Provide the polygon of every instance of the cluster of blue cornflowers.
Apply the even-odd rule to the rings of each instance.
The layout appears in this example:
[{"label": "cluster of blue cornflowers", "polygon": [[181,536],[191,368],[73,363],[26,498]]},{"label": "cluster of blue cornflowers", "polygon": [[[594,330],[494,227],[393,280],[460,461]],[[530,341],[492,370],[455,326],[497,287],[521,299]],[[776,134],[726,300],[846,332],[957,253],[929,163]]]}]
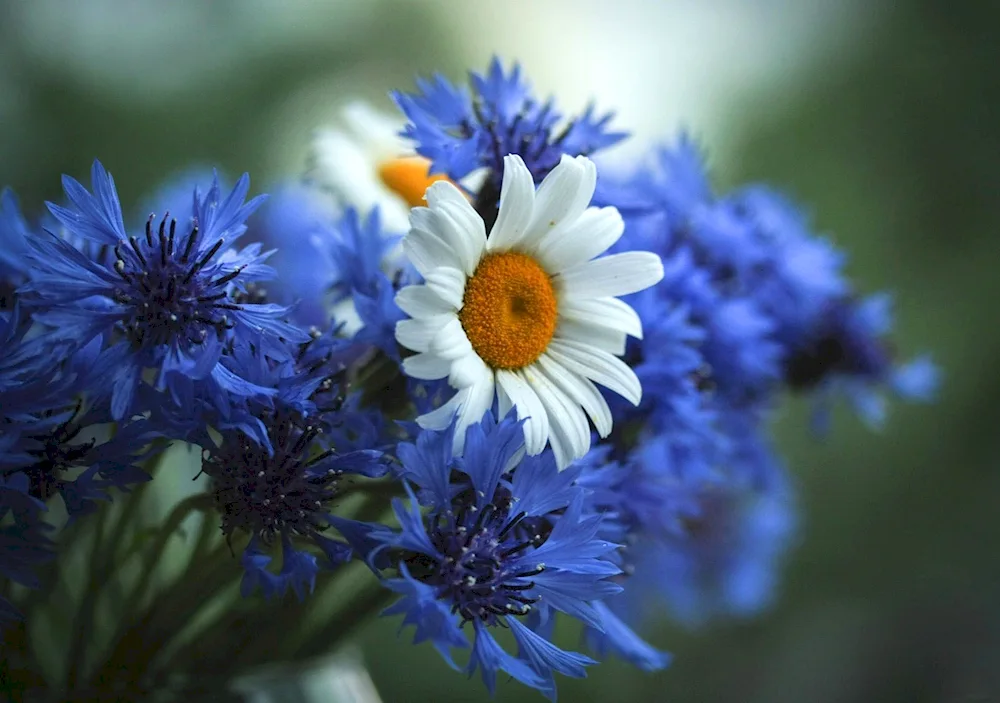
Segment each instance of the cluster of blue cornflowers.
[{"label": "cluster of blue cornflowers", "polygon": [[[843,255],[780,194],[757,185],[721,195],[712,191],[700,152],[684,137],[629,173],[599,179],[595,204],[617,208],[625,222],[616,250],[646,249],[660,257],[665,275],[658,284],[625,298],[641,320],[642,338],[630,338],[623,357],[644,387],[638,406],[607,393],[612,423],[587,455],[561,471],[551,449],[528,455],[522,416],[500,402],[468,428],[457,452],[454,428],[424,429],[412,419],[443,406],[453,394],[447,382],[405,377],[395,328],[405,316],[395,301],[400,288],[424,280],[399,251],[404,232],[385,232],[377,208],[347,208],[307,182],[283,186],[268,202],[248,196],[247,175],[227,192],[215,175],[172,184],[153,199],[157,214],[127,225],[113,178],[95,161],[89,190],[69,176],[63,182],[66,198],[36,223],[24,219],[12,194],[3,193],[0,237],[0,576],[31,588],[37,567],[55,556],[57,532],[150,477],[151,464],[171,441],[198,445],[224,538],[242,547],[243,594],[307,596],[321,572],[361,559],[394,601],[384,614],[399,615],[455,669],[454,650],[469,649],[465,671],[479,671],[492,692],[499,670],[555,698],[555,673],[580,678],[595,659],[553,643],[553,627],[560,616],[580,621],[591,654],[614,653],[646,671],[664,668],[671,658],[641,639],[632,626],[656,607],[685,623],[756,612],[773,598],[781,558],[795,537],[794,484],[769,441],[770,421],[785,392],[811,394],[821,423],[832,399],[842,394],[870,424],[883,421],[886,391],[911,400],[931,397],[937,374],[926,357],[900,365],[887,339],[893,325],[886,296],[861,298],[843,274]],[[434,172],[460,184],[487,226],[498,220],[506,155],[518,154],[537,185],[567,156],[589,156],[625,138],[591,109],[570,120],[533,95],[516,65],[508,72],[496,61],[465,88],[438,76],[394,97],[407,120],[401,133]],[[399,490],[380,518],[363,518],[340,509],[347,492],[364,494],[375,480]],[[494,635],[508,629],[518,648],[510,654]],[[0,618],[22,617],[3,599]],[[58,495],[68,520],[49,509]]]}]

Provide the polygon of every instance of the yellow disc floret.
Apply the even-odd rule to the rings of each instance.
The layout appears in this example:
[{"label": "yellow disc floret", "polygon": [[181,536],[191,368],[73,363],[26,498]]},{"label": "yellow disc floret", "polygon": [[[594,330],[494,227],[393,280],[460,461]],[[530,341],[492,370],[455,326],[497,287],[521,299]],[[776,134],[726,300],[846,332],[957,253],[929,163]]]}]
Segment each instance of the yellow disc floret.
[{"label": "yellow disc floret", "polygon": [[425,206],[424,197],[427,188],[435,182],[448,179],[443,174],[430,174],[431,161],[421,156],[408,156],[385,161],[378,166],[378,175],[384,185],[405,200],[410,207]]},{"label": "yellow disc floret", "polygon": [[532,257],[518,252],[486,254],[466,284],[462,308],[459,313],[459,319],[474,350],[489,367],[496,369],[519,369],[532,363],[545,351],[555,332],[558,310],[556,296],[550,277]]}]

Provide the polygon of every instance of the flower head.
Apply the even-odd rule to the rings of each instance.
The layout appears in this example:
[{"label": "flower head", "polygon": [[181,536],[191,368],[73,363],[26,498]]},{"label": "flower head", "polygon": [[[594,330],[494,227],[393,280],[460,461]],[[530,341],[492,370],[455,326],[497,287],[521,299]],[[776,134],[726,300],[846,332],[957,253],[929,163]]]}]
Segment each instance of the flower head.
[{"label": "flower head", "polygon": [[[235,335],[264,332],[266,337],[305,341],[308,335],[281,320],[286,311],[279,306],[242,303],[238,297],[248,283],[273,275],[258,244],[238,251],[230,246],[245,230],[244,220],[259,205],[259,199],[243,204],[250,182],[245,175],[230,194],[223,199],[217,180],[203,197],[195,191],[191,223],[149,217],[143,233],[130,236],[126,231],[114,182],[98,161],[92,169],[93,195],[71,177],[62,181],[72,209],[49,203],[49,210],[70,233],[113,252],[113,257],[92,260],[58,237],[32,239],[30,256],[35,267],[31,281],[22,288],[40,297],[35,319],[56,329],[60,338],[71,339],[81,346],[102,335],[112,343],[95,362],[95,373],[103,380],[94,387],[110,390],[112,416],[117,420],[129,416],[146,368],[156,370],[155,388],[179,392],[178,387],[212,376],[219,380],[219,360],[223,347]],[[227,384],[226,392],[240,394],[239,384]]]},{"label": "flower head", "polygon": [[[45,509],[44,503],[29,495],[29,480],[22,474],[13,474],[8,476],[0,475],[0,548],[0,577],[31,588],[38,588],[38,581],[32,570],[54,556],[53,544],[46,534],[48,526],[38,518]],[[22,620],[22,616],[9,601],[0,595],[0,632],[12,621]],[[4,437],[0,434],[0,452],[4,451]]]},{"label": "flower head", "polygon": [[274,251],[269,261],[278,275],[267,283],[266,289],[257,288],[254,293],[270,302],[291,306],[291,319],[303,325],[324,328],[330,321],[334,301],[330,289],[337,271],[328,243],[332,238],[331,231],[336,212],[334,207],[314,188],[298,183],[285,183],[273,192],[250,224],[248,236]]},{"label": "flower head", "polygon": [[561,118],[551,100],[542,102],[534,97],[517,64],[506,73],[498,58],[493,58],[486,75],[471,73],[472,94],[463,87],[457,87],[438,74],[431,80],[417,80],[418,93],[412,94],[396,92],[392,95],[409,120],[403,135],[416,142],[417,153],[431,160],[433,172],[445,174],[456,181],[481,168],[489,169],[490,191],[495,199],[499,191],[504,171],[504,156],[512,153],[520,155],[535,182],[541,181],[547,173],[558,165],[562,156],[588,155],[619,142],[626,134],[608,130],[611,114],[596,116],[592,107],[560,128]]},{"label": "flower head", "polygon": [[810,331],[804,333],[798,345],[791,348],[785,367],[786,382],[794,390],[819,390],[819,403],[814,421],[820,430],[827,424],[829,399],[839,394],[846,396],[862,419],[872,427],[880,427],[886,415],[883,387],[905,399],[928,401],[933,398],[939,381],[939,372],[928,356],[924,355],[906,364],[896,365],[893,353],[885,337],[892,327],[891,298],[885,294],[872,296],[859,301],[848,298],[832,302],[814,321]]},{"label": "flower head", "polygon": [[[617,545],[598,538],[601,517],[582,515],[584,492],[574,485],[575,471],[558,472],[550,453],[523,458],[523,434],[511,417],[497,424],[490,414],[470,428],[464,458],[452,458],[450,431],[421,433],[416,443],[399,445],[404,478],[418,487],[420,498],[430,509],[423,515],[416,495],[410,490],[410,505],[394,502],[400,531],[375,534],[398,567],[399,575],[385,584],[403,596],[386,614],[403,613],[404,623],[416,625],[418,639],[431,639],[451,664],[450,649],[467,646],[461,625],[471,623],[474,642],[467,669],[470,673],[479,669],[491,692],[499,669],[554,698],[554,673],[580,677],[591,660],[583,655],[563,651],[549,641],[540,625],[560,611],[600,629],[601,619],[592,603],[619,591],[606,579],[619,571],[608,559]],[[490,633],[495,627],[509,627],[520,649],[516,657],[505,652]]]},{"label": "flower head", "polygon": [[0,311],[12,308],[16,289],[27,280],[29,272],[29,263],[26,256],[29,228],[21,212],[15,194],[10,189],[3,189],[0,193]]},{"label": "flower head", "polygon": [[342,110],[339,124],[317,131],[312,145],[310,179],[331,195],[339,206],[355,208],[366,214],[375,209],[379,210],[389,232],[401,232],[406,229],[409,209],[422,204],[425,190],[432,183],[446,178],[438,172],[431,173],[431,160],[415,153],[412,146],[398,135],[404,123],[397,117],[385,114],[362,102],[352,102]]},{"label": "flower head", "polygon": [[395,300],[411,318],[396,325],[396,340],[417,354],[402,361],[406,374],[425,380],[444,378],[459,392],[438,410],[417,418],[423,428],[443,429],[458,412],[454,447],[460,451],[466,429],[498,401],[501,414],[513,407],[524,421],[527,451],[536,456],[550,443],[560,468],[586,453],[590,443],[588,414],[602,437],[610,433],[612,422],[607,403],[594,384],[602,384],[637,404],[642,390],[634,372],[617,357],[625,352],[626,336],[642,337],[642,327],[633,309],[616,298],[654,285],[664,274],[659,256],[635,251],[595,259],[622,235],[622,220],[614,208],[588,208],[595,187],[596,169],[590,159],[565,157],[536,190],[530,172],[518,155],[506,156],[499,215],[487,238],[484,222],[454,185],[435,183],[427,192],[428,208],[415,208],[403,249],[426,283],[402,288]]},{"label": "flower head", "polygon": [[[200,440],[204,450],[201,470],[212,479],[212,493],[222,516],[222,531],[229,540],[236,534],[251,536],[242,560],[246,573],[242,586],[245,596],[260,585],[267,597],[282,594],[291,586],[301,598],[307,586],[311,589],[319,567],[316,556],[298,546],[304,539],[320,549],[326,558],[323,564],[330,569],[350,557],[348,546],[323,535],[330,524],[332,503],[339,499],[341,488],[353,477],[379,477],[387,471],[371,432],[366,432],[366,419],[341,397],[339,386],[344,368],[342,353],[347,343],[318,337],[292,360],[262,358],[259,351],[249,358],[240,358],[238,362],[249,367],[256,361],[259,370],[252,377],[257,385],[275,389],[268,402],[250,405],[222,425],[221,440],[213,443],[203,431]],[[265,552],[279,543],[284,565],[278,574],[266,568],[273,558]],[[364,437],[364,447],[358,449],[350,437]]]},{"label": "flower head", "polygon": [[[651,603],[664,602],[675,618],[692,625],[717,616],[754,614],[769,604],[774,597],[780,562],[791,544],[796,524],[793,493],[784,470],[754,424],[732,425],[700,472],[687,471],[672,460],[673,440],[663,436],[648,437],[622,464],[605,465],[599,461],[584,461],[581,483],[590,489],[588,509],[605,516],[603,536],[629,545],[617,555],[628,582],[625,592],[608,603],[622,618],[631,619],[648,612]],[[620,650],[613,641],[605,644]]]}]

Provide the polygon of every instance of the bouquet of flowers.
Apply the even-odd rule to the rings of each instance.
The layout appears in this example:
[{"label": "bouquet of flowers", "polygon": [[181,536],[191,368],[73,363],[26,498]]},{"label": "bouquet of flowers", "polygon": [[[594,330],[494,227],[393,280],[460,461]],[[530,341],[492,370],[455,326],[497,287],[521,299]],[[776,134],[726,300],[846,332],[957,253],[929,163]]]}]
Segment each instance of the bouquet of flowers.
[{"label": "bouquet of flowers", "polygon": [[[868,424],[883,422],[886,394],[927,401],[938,377],[927,356],[900,363],[887,338],[893,326],[888,295],[862,297],[843,274],[844,256],[782,194],[756,184],[719,195],[710,184],[700,149],[684,135],[628,168],[603,167],[599,153],[627,136],[592,108],[570,119],[534,95],[518,68],[495,61],[465,86],[437,76],[393,96],[400,118],[352,103],[338,126],[318,132],[304,177],[248,201],[251,181],[198,172],[164,183],[144,221],[124,217],[115,180],[96,160],[89,187],[64,176],[65,200],[37,219],[24,217],[12,192],[4,191],[0,213],[0,621],[3,627],[2,681],[12,697],[55,691],[53,699],[220,691],[253,666],[334,651],[372,616],[396,617],[456,670],[479,673],[491,693],[500,671],[554,699],[557,674],[581,678],[600,657],[617,656],[648,672],[667,666],[671,657],[646,642],[635,628],[652,612],[694,624],[718,614],[752,614],[768,604],[797,524],[793,485],[769,439],[772,418],[786,393],[809,394],[820,431],[832,400],[845,397]],[[151,492],[180,473],[192,488],[161,516],[152,507]],[[579,645],[566,649],[552,639],[557,620],[579,621]]]}]

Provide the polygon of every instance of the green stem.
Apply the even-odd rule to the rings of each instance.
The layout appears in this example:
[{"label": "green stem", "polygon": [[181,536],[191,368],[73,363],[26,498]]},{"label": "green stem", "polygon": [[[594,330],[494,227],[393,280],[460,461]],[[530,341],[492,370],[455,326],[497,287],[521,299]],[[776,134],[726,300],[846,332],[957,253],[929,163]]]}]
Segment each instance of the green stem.
[{"label": "green stem", "polygon": [[389,498],[405,496],[405,491],[401,482],[397,480],[363,480],[345,486],[339,490],[338,495],[340,499],[360,493],[367,495],[376,495]]},{"label": "green stem", "polygon": [[[235,573],[224,544],[216,549],[210,551],[199,565],[190,564],[185,573],[174,582],[175,586],[151,602],[141,617],[130,616],[120,622],[112,648],[103,666],[92,678],[92,684],[105,686],[119,678],[123,674],[132,679],[149,675],[151,663],[174,634],[183,630],[176,622],[186,622],[218,592],[232,583]],[[138,605],[133,598],[129,612],[134,612]]]},{"label": "green stem", "polygon": [[208,494],[197,494],[181,500],[173,509],[157,533],[156,540],[151,547],[144,555],[139,580],[119,612],[118,622],[109,645],[113,650],[118,646],[127,627],[133,620],[144,598],[155,571],[156,564],[162,556],[170,540],[187,517],[195,510],[207,510],[211,505]]},{"label": "green stem", "polygon": [[313,657],[336,649],[342,646],[354,630],[388,606],[397,595],[380,584],[372,584],[375,588],[366,588],[358,593],[320,630],[307,638],[296,650],[294,654],[295,659]]},{"label": "green stem", "polygon": [[103,575],[107,572],[109,557],[114,550],[104,549],[103,537],[111,507],[105,504],[99,509],[94,529],[94,538],[89,564],[88,582],[79,606],[73,627],[71,644],[67,656],[67,688],[72,689],[76,686],[79,674],[84,662],[86,638],[93,636],[93,628],[96,612],[96,605],[100,590]]}]

